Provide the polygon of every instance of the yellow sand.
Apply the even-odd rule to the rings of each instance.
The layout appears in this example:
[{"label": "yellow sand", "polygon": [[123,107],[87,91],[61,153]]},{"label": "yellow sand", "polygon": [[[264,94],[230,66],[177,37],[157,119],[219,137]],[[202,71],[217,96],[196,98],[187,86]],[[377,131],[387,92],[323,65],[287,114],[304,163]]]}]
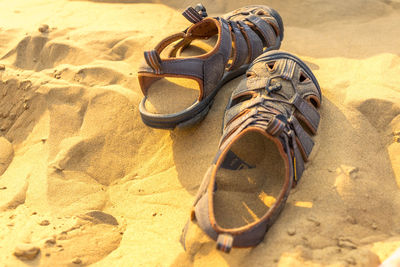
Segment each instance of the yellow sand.
[{"label": "yellow sand", "polygon": [[[164,36],[185,29],[189,24],[180,14],[183,8],[196,2],[169,0],[159,4],[132,1],[2,0],[0,4],[1,15],[0,34],[0,63],[6,67],[0,71],[0,173],[4,171],[0,178],[0,257],[2,266],[73,266],[77,264],[99,266],[348,266],[376,266],[400,246],[400,86],[400,4],[398,0],[300,1],[270,1],[265,3],[280,11],[286,27],[283,49],[297,54],[309,64],[319,80],[324,96],[321,111],[322,118],[313,153],[300,183],[291,193],[286,208],[260,245],[253,249],[234,249],[229,256],[216,251],[213,243],[200,231],[192,230],[186,254],[178,242],[182,228],[188,218],[194,195],[217,149],[224,109],[231,92],[242,78],[238,78],[223,87],[206,119],[194,129],[170,131],[149,129],[141,121],[137,107],[142,97],[136,75],[144,49],[151,49]],[[254,1],[204,0],[210,15],[221,14]],[[41,250],[34,260],[23,262],[12,254],[26,242]]]}]

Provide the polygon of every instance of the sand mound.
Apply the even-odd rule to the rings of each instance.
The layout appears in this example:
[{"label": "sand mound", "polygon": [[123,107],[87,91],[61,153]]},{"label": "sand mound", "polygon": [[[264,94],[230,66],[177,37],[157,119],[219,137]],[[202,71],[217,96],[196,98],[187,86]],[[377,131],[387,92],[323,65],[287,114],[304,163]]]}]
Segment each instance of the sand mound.
[{"label": "sand mound", "polygon": [[[267,4],[279,11],[285,23],[285,39],[281,49],[296,53],[310,65],[319,81],[324,95],[321,111],[322,120],[313,153],[300,183],[292,192],[282,215],[267,234],[265,240],[255,249],[237,249],[227,256],[214,250],[215,244],[197,228],[191,228],[189,252],[184,252],[178,240],[183,226],[188,218],[194,195],[215,153],[220,135],[224,109],[230,94],[243,77],[239,77],[223,87],[205,121],[192,129],[169,131],[149,129],[141,121],[137,106],[142,97],[136,75],[144,49],[151,49],[163,36],[183,30],[189,24],[180,14],[183,8],[195,2],[170,0],[160,4],[156,1],[66,1],[19,1],[0,1],[2,16],[0,37],[0,223],[4,226],[0,232],[0,257],[5,266],[18,266],[24,261],[32,266],[120,265],[125,266],[329,266],[375,266],[400,246],[400,133],[400,88],[397,83],[400,70],[400,38],[397,33],[400,23],[400,5],[398,1],[352,0],[343,2],[321,1],[271,1]],[[220,14],[256,1],[208,1],[202,1],[211,15]]]}]

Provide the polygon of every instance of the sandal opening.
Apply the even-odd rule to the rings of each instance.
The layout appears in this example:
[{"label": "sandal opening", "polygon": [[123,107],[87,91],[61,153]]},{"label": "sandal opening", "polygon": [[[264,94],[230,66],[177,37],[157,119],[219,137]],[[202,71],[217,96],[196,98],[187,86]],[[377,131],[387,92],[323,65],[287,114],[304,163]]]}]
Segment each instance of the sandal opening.
[{"label": "sandal opening", "polygon": [[309,96],[305,99],[317,109],[320,107],[320,102],[318,98],[319,97],[313,96],[315,95],[311,95]]},{"label": "sandal opening", "polygon": [[306,74],[301,71],[300,73],[299,80],[300,83],[306,82],[310,81],[310,79]]},{"label": "sandal opening", "polygon": [[213,50],[215,47],[217,43],[218,39],[218,35],[214,35],[207,39],[196,39],[191,42],[190,45],[183,47],[178,52],[177,58],[178,57],[187,57],[203,55]]},{"label": "sandal opening", "polygon": [[262,15],[266,16],[269,14],[264,10],[259,10],[254,14],[258,15],[262,16]]},{"label": "sandal opening", "polygon": [[247,94],[236,98],[233,100],[232,101],[229,107],[227,108],[230,108],[240,103],[251,99],[252,97],[253,99],[253,95],[251,94]]},{"label": "sandal opening", "polygon": [[271,61],[266,64],[266,65],[268,69],[270,72],[274,72],[275,70],[276,61]]},{"label": "sandal opening", "polygon": [[214,212],[216,221],[221,227],[230,229],[241,227],[254,222],[260,219],[267,213],[277,200],[285,181],[285,162],[279,151],[276,143],[260,132],[254,131],[245,131],[230,147],[218,169],[216,175],[216,182],[218,190],[214,193]]},{"label": "sandal opening", "polygon": [[246,78],[248,78],[252,77],[253,78],[257,76],[255,72],[249,71],[247,71],[246,74]]},{"label": "sandal opening", "polygon": [[151,84],[147,91],[147,98],[145,103],[145,107],[148,112],[156,114],[170,114],[178,112],[184,110],[189,107],[193,104],[199,99],[200,95],[200,87],[199,83],[195,80],[187,78],[167,77],[162,77],[156,81]]},{"label": "sandal opening", "polygon": [[193,26],[189,29],[188,33],[191,37],[190,36],[191,41],[188,45],[182,46],[179,52],[178,57],[185,57],[198,56],[206,54],[215,49],[218,41],[218,29],[215,23],[215,21],[211,20],[205,20]]}]

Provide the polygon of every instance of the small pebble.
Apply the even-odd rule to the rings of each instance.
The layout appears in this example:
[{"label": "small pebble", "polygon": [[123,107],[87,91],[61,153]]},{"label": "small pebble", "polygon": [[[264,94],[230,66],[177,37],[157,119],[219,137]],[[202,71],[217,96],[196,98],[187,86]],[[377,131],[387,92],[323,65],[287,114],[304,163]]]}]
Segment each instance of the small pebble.
[{"label": "small pebble", "polygon": [[48,251],[46,254],[45,252],[45,256],[48,257],[51,255]]},{"label": "small pebble", "polygon": [[44,33],[48,33],[49,29],[49,26],[46,24],[42,24],[38,29],[39,32]]},{"label": "small pebble", "polygon": [[34,213],[33,211],[31,215],[37,215],[37,212],[34,211]]},{"label": "small pebble", "polygon": [[40,248],[35,246],[31,244],[19,244],[15,249],[13,254],[17,257],[23,260],[32,260],[39,254],[40,250]]},{"label": "small pebble", "polygon": [[77,264],[81,264],[82,262],[82,260],[81,259],[77,257],[78,258],[74,258],[72,261],[72,263]]},{"label": "small pebble", "polygon": [[48,245],[52,245],[56,244],[56,240],[53,236],[53,238],[50,238],[45,241],[45,244]]},{"label": "small pebble", "polygon": [[341,169],[343,172],[344,173],[348,176],[352,178],[357,178],[358,176],[359,168],[357,167],[345,165],[340,165]]},{"label": "small pebble", "polygon": [[350,239],[346,238],[339,238],[338,242],[338,246],[342,248],[356,249],[357,247]]},{"label": "small pebble", "polygon": [[376,230],[378,227],[376,223],[372,223],[371,228],[372,226],[372,229]]},{"label": "small pebble", "polygon": [[346,262],[351,265],[356,265],[356,262],[354,258],[352,257],[350,257],[346,259]]},{"label": "small pebble", "polygon": [[0,64],[0,71],[6,70],[5,69],[5,65],[4,64]]},{"label": "small pebble", "polygon": [[157,215],[156,211],[155,213],[152,214],[153,217]]},{"label": "small pebble", "polygon": [[2,187],[0,187],[0,190],[4,190],[8,188],[5,186]]},{"label": "small pebble", "polygon": [[39,225],[43,226],[47,226],[51,223],[47,220],[44,220],[40,222]]},{"label": "small pebble", "polygon": [[14,223],[9,223],[6,225],[10,227],[14,226]]},{"label": "small pebble", "polygon": [[63,168],[61,166],[60,167],[58,163],[57,163],[53,165],[53,168],[57,171],[61,172],[65,169]]},{"label": "small pebble", "polygon": [[356,224],[357,222],[355,218],[351,216],[347,216],[346,219],[346,221],[352,224]]},{"label": "small pebble", "polygon": [[292,236],[296,234],[296,229],[294,228],[288,228],[287,230],[287,234],[290,236]]},{"label": "small pebble", "polygon": [[313,216],[309,216],[308,218],[307,216],[307,220],[314,223],[316,227],[317,226],[320,226],[321,223],[317,220],[317,218]]}]

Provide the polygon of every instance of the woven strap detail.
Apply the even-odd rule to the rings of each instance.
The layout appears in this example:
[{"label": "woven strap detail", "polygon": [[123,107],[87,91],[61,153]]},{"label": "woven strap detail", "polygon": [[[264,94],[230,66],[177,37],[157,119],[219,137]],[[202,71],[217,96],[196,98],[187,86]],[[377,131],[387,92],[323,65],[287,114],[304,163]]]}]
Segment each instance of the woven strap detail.
[{"label": "woven strap detail", "polygon": [[195,24],[196,23],[200,22],[203,18],[201,14],[192,7],[189,7],[184,10],[182,14],[186,19]]},{"label": "woven strap detail", "polygon": [[280,63],[282,64],[281,68],[283,69],[281,76],[283,79],[287,80],[291,80],[293,77],[296,65],[295,61],[288,59],[284,59],[283,61],[282,59]]},{"label": "woven strap detail", "polygon": [[153,50],[149,51],[145,51],[144,53],[144,57],[147,63],[153,70],[156,74],[161,74],[161,60],[156,50]]},{"label": "woven strap detail", "polygon": [[229,253],[232,247],[233,243],[233,239],[232,235],[224,233],[223,234],[219,234],[217,240],[216,248],[226,253]]}]

